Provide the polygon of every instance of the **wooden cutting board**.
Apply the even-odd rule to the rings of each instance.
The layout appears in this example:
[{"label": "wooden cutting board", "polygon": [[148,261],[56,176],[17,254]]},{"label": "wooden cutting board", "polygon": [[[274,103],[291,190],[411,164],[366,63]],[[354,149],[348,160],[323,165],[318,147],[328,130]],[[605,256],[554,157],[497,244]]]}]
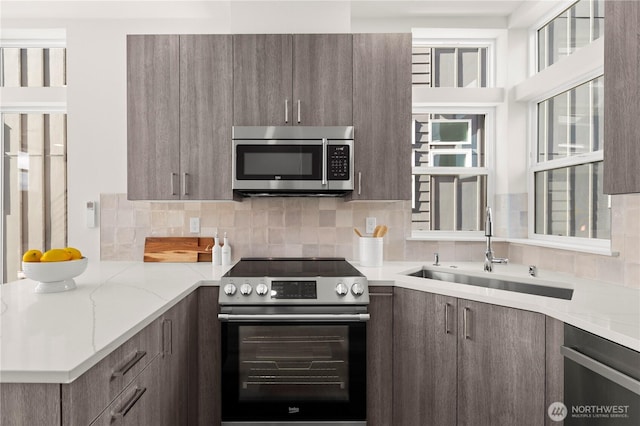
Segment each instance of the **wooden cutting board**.
[{"label": "wooden cutting board", "polygon": [[213,238],[185,237],[148,237],[145,239],[144,258],[144,262],[211,262],[212,258],[211,249],[213,245]]}]

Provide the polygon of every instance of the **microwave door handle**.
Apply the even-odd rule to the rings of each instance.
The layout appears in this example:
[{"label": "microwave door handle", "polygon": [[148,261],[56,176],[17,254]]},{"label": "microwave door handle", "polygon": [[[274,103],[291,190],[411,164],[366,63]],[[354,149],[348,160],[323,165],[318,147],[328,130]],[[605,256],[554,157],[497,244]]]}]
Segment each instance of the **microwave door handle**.
[{"label": "microwave door handle", "polygon": [[322,138],[322,148],[323,146],[322,153],[323,157],[322,168],[322,186],[327,185],[327,143],[328,143],[326,138]]}]

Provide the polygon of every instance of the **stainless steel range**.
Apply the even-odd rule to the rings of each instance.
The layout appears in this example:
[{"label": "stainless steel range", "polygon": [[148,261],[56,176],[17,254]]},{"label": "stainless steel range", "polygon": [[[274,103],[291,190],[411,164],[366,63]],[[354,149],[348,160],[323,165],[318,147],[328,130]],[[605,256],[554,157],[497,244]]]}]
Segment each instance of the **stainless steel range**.
[{"label": "stainless steel range", "polygon": [[366,322],[369,318],[368,309],[369,298],[367,279],[343,258],[243,258],[222,277],[219,300],[222,335],[222,426],[267,425],[325,425],[366,426]]}]

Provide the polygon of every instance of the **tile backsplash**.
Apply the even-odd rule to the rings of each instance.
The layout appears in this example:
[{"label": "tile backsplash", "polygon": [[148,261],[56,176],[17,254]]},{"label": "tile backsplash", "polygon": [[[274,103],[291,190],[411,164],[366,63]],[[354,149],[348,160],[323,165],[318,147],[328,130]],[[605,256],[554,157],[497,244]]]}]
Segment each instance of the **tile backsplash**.
[{"label": "tile backsplash", "polygon": [[[146,236],[190,236],[212,237],[217,231],[220,237],[226,232],[233,250],[233,260],[248,256],[337,256],[358,260],[358,239],[353,230],[354,226],[364,232],[365,218],[371,216],[376,217],[377,223],[387,225],[390,229],[384,240],[384,259],[432,262],[434,252],[439,252],[441,261],[483,261],[484,242],[417,241],[407,240],[411,232],[411,203],[407,201],[381,202],[347,202],[339,198],[250,198],[240,202],[161,202],[129,201],[125,194],[102,194],[100,201],[100,247],[102,260],[142,260]],[[612,231],[612,249],[621,253],[617,258],[517,244],[495,243],[494,250],[498,256],[508,255],[511,261],[516,263],[535,264],[540,268],[555,270],[606,282],[640,288],[640,195],[613,196]],[[495,230],[498,236],[510,235],[520,239],[526,227],[526,199],[521,193],[498,200],[496,222],[505,224]],[[192,217],[200,218],[201,232],[196,234],[189,233],[189,222]]]}]

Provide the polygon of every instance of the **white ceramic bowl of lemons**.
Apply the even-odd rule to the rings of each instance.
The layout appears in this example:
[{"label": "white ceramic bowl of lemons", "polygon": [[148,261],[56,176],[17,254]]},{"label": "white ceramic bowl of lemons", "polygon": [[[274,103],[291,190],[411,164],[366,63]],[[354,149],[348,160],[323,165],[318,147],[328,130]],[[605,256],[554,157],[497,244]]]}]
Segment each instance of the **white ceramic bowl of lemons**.
[{"label": "white ceramic bowl of lemons", "polygon": [[[21,266],[26,277],[38,282],[34,291],[37,293],[48,293],[66,291],[77,288],[74,279],[85,271],[89,260],[85,257],[73,259],[70,257],[77,257],[81,256],[80,252],[76,250],[73,254],[70,253],[68,258],[61,253],[53,250],[68,250],[66,249],[54,249],[46,252],[39,258],[37,250],[31,250],[24,255],[31,261],[23,261]],[[28,256],[27,253],[37,252]],[[53,252],[50,256],[47,255],[51,252]]]}]

